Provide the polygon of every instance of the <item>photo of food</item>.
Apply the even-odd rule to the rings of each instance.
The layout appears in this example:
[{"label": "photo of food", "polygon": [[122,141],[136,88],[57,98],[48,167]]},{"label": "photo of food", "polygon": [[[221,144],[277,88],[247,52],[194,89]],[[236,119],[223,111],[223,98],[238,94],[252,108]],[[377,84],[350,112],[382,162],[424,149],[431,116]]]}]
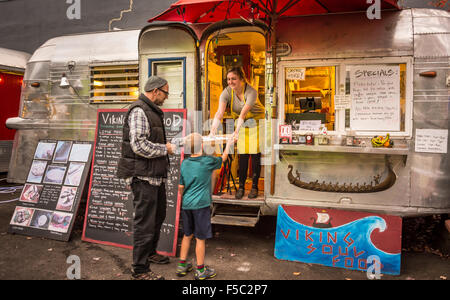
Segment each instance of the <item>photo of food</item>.
[{"label": "photo of food", "polygon": [[56,143],[40,142],[39,143],[36,149],[34,158],[37,159],[51,160],[53,156],[54,148],[55,150]]},{"label": "photo of food", "polygon": [[13,216],[10,223],[11,225],[28,226],[29,226],[34,210],[35,209],[17,206],[15,209]]},{"label": "photo of food", "polygon": [[68,171],[64,184],[67,185],[73,185],[78,186],[80,183],[81,179],[84,169],[85,164],[83,163],[71,162]]},{"label": "photo of food", "polygon": [[72,144],[72,141],[58,141],[54,157],[53,162],[60,163],[65,163],[69,160],[68,159]]},{"label": "photo of food", "polygon": [[69,157],[69,161],[73,161],[86,162],[88,161],[90,152],[91,150],[91,144],[73,144],[71,152]]},{"label": "photo of food", "polygon": [[47,161],[35,160],[34,159],[27,179],[27,182],[37,183],[41,183],[44,172],[47,165]]},{"label": "photo of food", "polygon": [[72,216],[72,214],[60,212],[54,212],[52,216],[50,224],[48,229],[54,231],[65,233],[68,231],[71,222]]},{"label": "photo of food", "polygon": [[21,195],[19,200],[24,202],[37,203],[39,200],[39,198],[43,188],[43,185],[29,184],[25,184]]},{"label": "photo of food", "polygon": [[71,187],[63,186],[60,194],[56,208],[58,210],[71,211],[75,199],[77,188],[78,187]]},{"label": "photo of food", "polygon": [[45,183],[54,184],[62,184],[63,181],[66,168],[65,166],[53,165],[49,165],[46,172],[43,182]]},{"label": "photo of food", "polygon": [[30,225],[30,227],[32,227],[40,229],[48,229],[50,222],[51,221],[53,212],[51,211],[44,210],[40,210],[36,209],[33,215]]}]

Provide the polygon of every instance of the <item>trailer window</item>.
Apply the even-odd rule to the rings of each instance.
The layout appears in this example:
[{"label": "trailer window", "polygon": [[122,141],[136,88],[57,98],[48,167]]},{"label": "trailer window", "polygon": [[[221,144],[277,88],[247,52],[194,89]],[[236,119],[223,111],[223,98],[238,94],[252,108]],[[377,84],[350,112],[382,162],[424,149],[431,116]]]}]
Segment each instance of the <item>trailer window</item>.
[{"label": "trailer window", "polygon": [[137,64],[131,65],[113,65],[91,66],[90,71],[90,99],[91,103],[110,103],[131,102],[137,100],[139,93],[139,73]]},{"label": "trailer window", "polygon": [[311,124],[311,128],[324,126],[331,131],[335,130],[335,118],[334,105],[336,66],[321,66],[319,67],[289,67],[285,68],[285,119],[286,123],[298,124],[302,128],[306,128],[307,124]]},{"label": "trailer window", "polygon": [[176,58],[149,59],[149,75],[156,75],[166,79],[168,81],[169,89],[169,95],[162,108],[170,109],[174,109],[185,108],[186,104],[185,94],[186,84],[186,70],[185,68],[186,62],[184,57],[174,57]]}]

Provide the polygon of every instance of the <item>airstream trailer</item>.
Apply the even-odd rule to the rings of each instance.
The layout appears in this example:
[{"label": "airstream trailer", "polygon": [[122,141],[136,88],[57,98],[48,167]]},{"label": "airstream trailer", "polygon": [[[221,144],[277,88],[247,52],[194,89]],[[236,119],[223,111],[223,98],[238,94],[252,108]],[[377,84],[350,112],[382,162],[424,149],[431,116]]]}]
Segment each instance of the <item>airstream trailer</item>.
[{"label": "airstream trailer", "polygon": [[138,94],[138,58],[137,45],[139,30],[60,36],[49,40],[37,49],[31,57],[27,64],[24,76],[24,87],[21,97],[19,115],[14,118],[9,118],[6,123],[6,127],[17,130],[14,140],[15,144],[9,166],[8,181],[21,183],[25,182],[37,144],[40,139],[63,139],[93,141],[98,108],[123,108],[127,103],[137,98]]},{"label": "airstream trailer", "polygon": [[[39,48],[28,63],[19,117],[7,120],[8,127],[18,129],[8,180],[23,181],[30,156],[39,138],[79,138],[93,140],[97,108],[125,107],[133,99],[116,93],[138,91],[137,81],[143,82],[149,75],[156,74],[170,78],[171,98],[167,101],[168,108],[185,108],[195,130],[208,134],[210,121],[217,110],[219,96],[226,84],[226,68],[236,65],[242,66],[266,111],[262,144],[263,166],[259,197],[235,199],[233,181],[236,177],[236,159],[230,160],[219,177],[220,186],[213,197],[213,219],[215,223],[253,226],[262,214],[275,215],[278,204],[368,211],[406,216],[450,212],[450,204],[448,144],[449,62],[449,42],[450,14],[446,11],[427,9],[406,9],[398,11],[383,11],[381,20],[369,20],[364,12],[283,18],[277,22],[277,57],[273,60],[271,51],[267,51],[267,26],[259,21],[231,20],[210,24],[161,23],[148,25],[141,30],[69,36],[52,39]],[[132,73],[137,84],[109,92],[107,87],[97,88],[95,80],[105,69]],[[296,143],[280,143],[279,125],[291,125]],[[393,147],[372,147],[371,138],[388,134],[394,142]],[[65,72],[70,82],[81,81],[83,88],[60,89],[60,79]],[[231,133],[233,124],[228,113],[224,116],[223,133]],[[272,63],[277,65],[277,89],[272,93]],[[317,144],[302,143],[308,136],[317,139]],[[386,97],[394,100],[385,105],[378,102]],[[36,81],[42,82],[38,90],[29,85]],[[440,144],[433,151],[430,145],[438,140]],[[276,111],[271,105],[274,101],[278,104]]]},{"label": "airstream trailer", "polygon": [[31,55],[24,52],[4,48],[0,48],[0,96],[2,100],[3,110],[0,119],[1,128],[0,129],[0,172],[7,172],[12,150],[15,131],[7,128],[4,125],[7,119],[11,117],[17,116],[19,108],[23,76],[26,64]]},{"label": "airstream trailer", "polygon": [[[369,211],[403,216],[449,212],[450,204],[448,145],[449,44],[450,13],[444,11],[429,9],[406,9],[397,11],[383,11],[381,20],[369,20],[365,12],[280,18],[277,23],[277,58],[273,61],[266,38],[268,29],[264,23],[239,19],[210,24],[151,24],[142,30],[139,39],[139,56],[141,80],[165,64],[178,64],[187,99],[185,108],[198,112],[196,120],[203,120],[198,126],[207,136],[209,123],[217,110],[219,95],[225,86],[226,70],[231,66],[241,66],[265,107],[266,113],[262,145],[263,173],[259,196],[255,199],[235,199],[232,179],[236,179],[236,159],[228,163],[221,175],[226,177],[213,199],[213,223],[253,226],[261,214],[275,214],[279,204],[311,207]],[[280,125],[291,125],[295,143],[280,144]],[[388,136],[395,142],[393,147],[373,147],[371,141],[374,136]],[[224,114],[223,133],[232,133],[234,123],[229,121],[230,115]],[[276,85],[272,81],[272,63],[276,63]],[[314,139],[311,145],[301,143],[310,136]],[[441,149],[430,150],[435,141]],[[273,102],[279,103],[274,111]],[[394,100],[383,102],[387,97]]]}]

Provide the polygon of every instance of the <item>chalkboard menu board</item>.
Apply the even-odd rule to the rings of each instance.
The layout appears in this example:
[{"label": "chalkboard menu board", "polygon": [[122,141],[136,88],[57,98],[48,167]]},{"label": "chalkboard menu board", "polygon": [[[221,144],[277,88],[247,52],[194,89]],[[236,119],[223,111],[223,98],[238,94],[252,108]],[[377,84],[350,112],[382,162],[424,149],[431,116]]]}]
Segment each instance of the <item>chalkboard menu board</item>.
[{"label": "chalkboard menu board", "polygon": [[[115,246],[131,249],[133,240],[132,231],[133,215],[132,194],[124,179],[117,178],[116,174],[118,162],[121,155],[121,147],[124,121],[127,109],[119,110],[98,110],[97,125],[89,193],[82,239],[86,241]],[[177,155],[170,155],[170,166],[166,183],[167,203],[167,209],[166,218],[162,226],[160,238],[157,249],[158,253],[172,256],[176,255],[176,247],[181,199],[181,195],[178,195],[179,172],[184,153],[182,152]],[[164,118],[167,140],[183,137],[185,133],[185,110],[165,109]]]},{"label": "chalkboard menu board", "polygon": [[37,236],[64,241],[69,240],[83,190],[88,175],[92,154],[92,142],[73,141],[41,140],[37,145],[30,168],[27,179],[9,225],[9,232],[33,236]]}]

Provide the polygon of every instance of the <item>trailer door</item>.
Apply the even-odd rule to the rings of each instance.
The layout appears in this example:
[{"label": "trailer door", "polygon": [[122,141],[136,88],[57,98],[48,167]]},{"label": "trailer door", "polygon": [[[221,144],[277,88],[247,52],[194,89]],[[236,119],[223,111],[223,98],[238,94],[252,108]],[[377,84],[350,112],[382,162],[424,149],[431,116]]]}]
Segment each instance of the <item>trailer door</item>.
[{"label": "trailer door", "polygon": [[140,89],[142,93],[147,77],[155,75],[165,78],[169,84],[169,96],[162,108],[181,109],[185,108],[189,111],[193,111],[197,110],[197,89],[198,71],[197,38],[190,28],[181,24],[171,24],[163,26],[154,26],[150,25],[142,30],[139,41],[140,83]]}]

